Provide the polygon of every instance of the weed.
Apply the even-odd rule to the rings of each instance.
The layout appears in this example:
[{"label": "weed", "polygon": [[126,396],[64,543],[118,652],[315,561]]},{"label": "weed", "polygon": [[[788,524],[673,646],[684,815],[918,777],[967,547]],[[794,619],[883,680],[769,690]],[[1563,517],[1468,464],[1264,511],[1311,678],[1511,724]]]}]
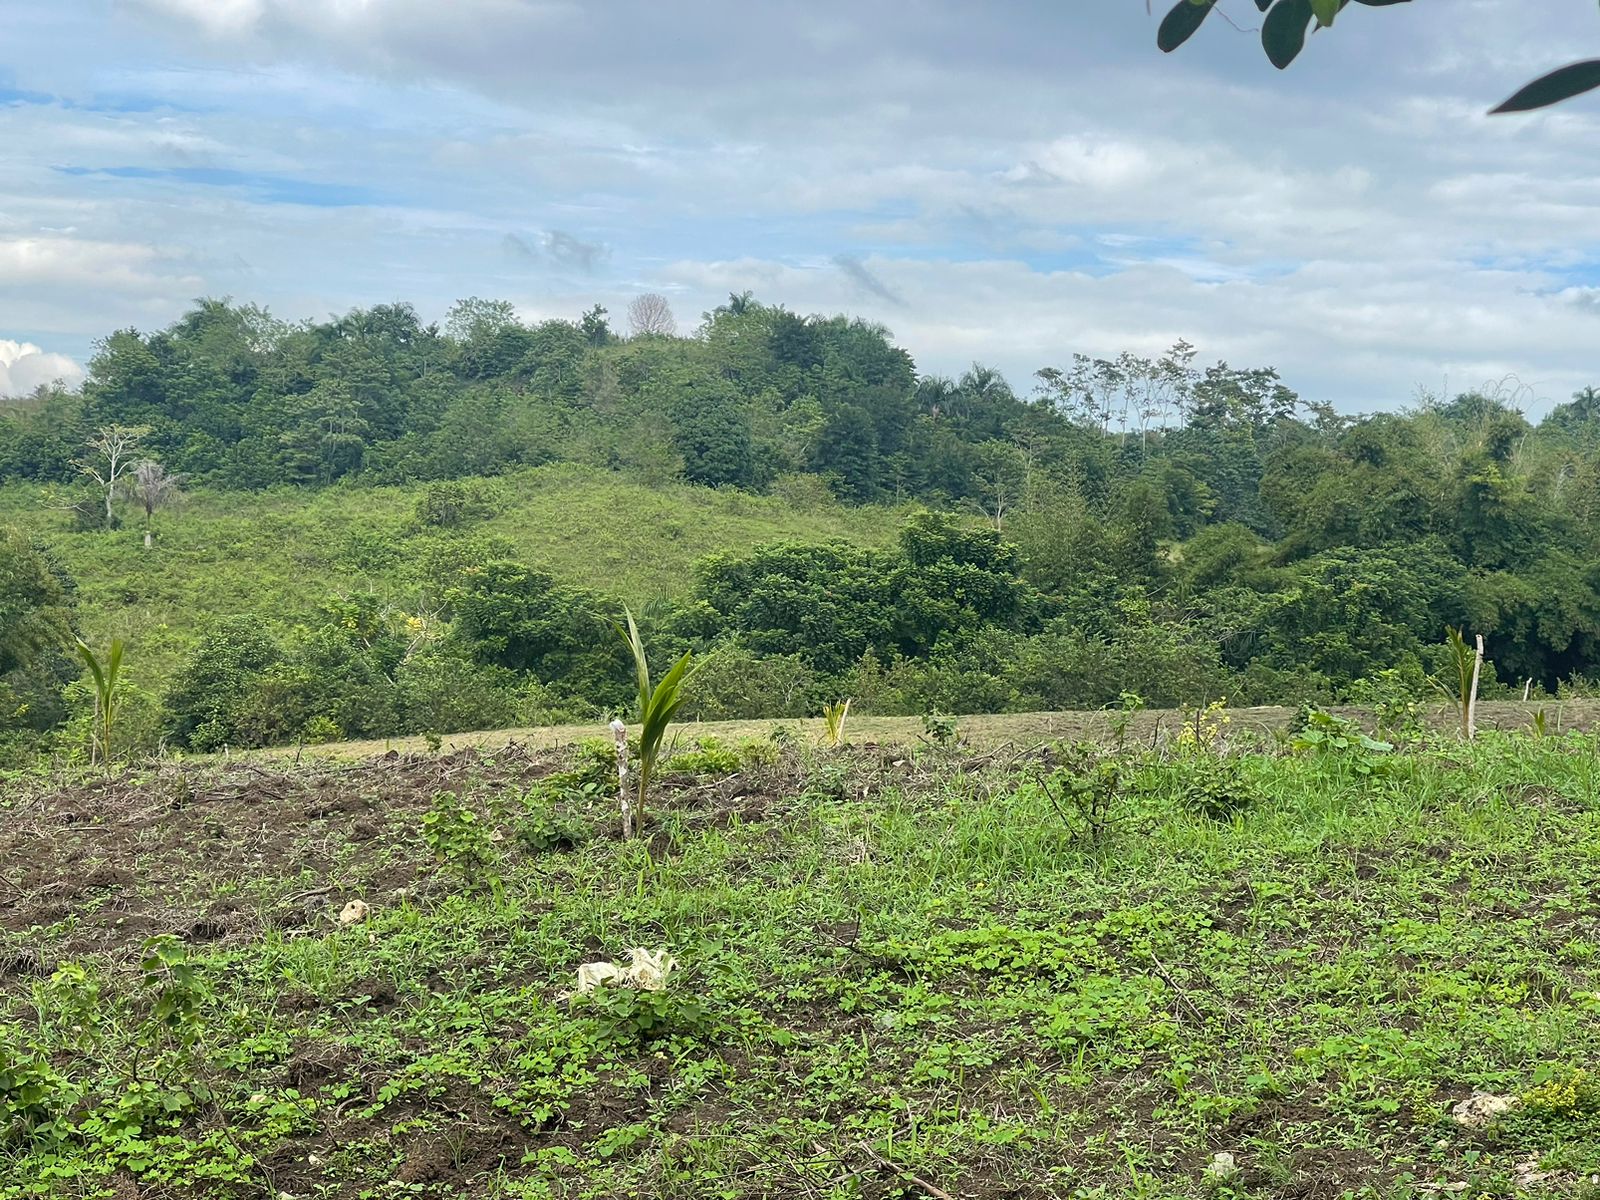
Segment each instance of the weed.
[{"label": "weed", "polygon": [[475,883],[495,863],[497,858],[490,832],[477,812],[452,791],[442,791],[435,796],[429,811],[422,817],[422,836],[435,858],[454,869],[464,883]]},{"label": "weed", "polygon": [[958,742],[959,729],[956,717],[935,711],[924,715],[922,719],[922,728],[925,737],[935,745],[947,748],[952,747]]},{"label": "weed", "polygon": [[665,761],[662,766],[662,771],[696,775],[725,775],[741,769],[745,759],[740,752],[724,746],[712,736],[699,739],[695,749],[678,753]]},{"label": "weed", "polygon": [[1300,727],[1290,740],[1291,749],[1301,753],[1312,754],[1335,761],[1344,769],[1359,776],[1370,776],[1380,773],[1392,759],[1388,757],[1395,749],[1393,744],[1370,737],[1352,721],[1313,708],[1305,710],[1300,721]]},{"label": "weed", "polygon": [[593,832],[586,823],[573,819],[560,817],[551,807],[540,805],[532,808],[514,827],[514,836],[517,842],[530,852],[541,852],[576,849],[590,840]]},{"label": "weed", "polygon": [[1187,811],[1211,821],[1227,822],[1254,805],[1259,797],[1240,760],[1228,755],[1196,754],[1183,758],[1176,793],[1177,802]]},{"label": "weed", "polygon": [[573,1011],[591,1018],[596,1024],[603,1040],[627,1044],[650,1041],[666,1037],[697,1038],[709,1036],[714,1026],[704,1004],[692,995],[683,994],[675,987],[653,990],[622,986],[602,986],[573,1000]]},{"label": "weed", "polygon": [[165,934],[147,939],[140,964],[145,984],[152,994],[151,1017],[157,1023],[178,1034],[181,1041],[188,1042],[197,1036],[200,1007],[206,995],[206,991],[189,956],[187,947],[173,935]]}]

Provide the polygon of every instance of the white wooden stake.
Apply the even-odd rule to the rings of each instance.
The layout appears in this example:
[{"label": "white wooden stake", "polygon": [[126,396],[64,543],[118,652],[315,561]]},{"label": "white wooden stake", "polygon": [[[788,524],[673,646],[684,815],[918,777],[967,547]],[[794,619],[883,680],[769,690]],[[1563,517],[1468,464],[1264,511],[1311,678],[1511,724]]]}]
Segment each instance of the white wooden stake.
[{"label": "white wooden stake", "polygon": [[625,839],[631,839],[634,834],[634,812],[631,793],[628,784],[628,772],[629,756],[626,725],[619,719],[615,719],[609,724],[616,744],[619,799],[622,818],[622,834]]},{"label": "white wooden stake", "polygon": [[1476,638],[1476,648],[1470,689],[1466,707],[1466,733],[1469,740],[1475,737],[1475,712],[1481,667],[1484,655],[1484,638],[1480,633]]}]

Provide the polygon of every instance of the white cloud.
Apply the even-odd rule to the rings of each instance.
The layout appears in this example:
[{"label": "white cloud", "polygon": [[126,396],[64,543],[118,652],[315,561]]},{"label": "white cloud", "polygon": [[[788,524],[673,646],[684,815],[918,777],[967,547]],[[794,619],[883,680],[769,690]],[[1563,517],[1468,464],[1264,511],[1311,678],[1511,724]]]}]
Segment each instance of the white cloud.
[{"label": "white cloud", "polygon": [[[165,255],[155,247],[133,243],[105,242],[62,236],[0,238],[0,290],[25,285],[49,284],[124,290],[140,290],[174,281]],[[178,274],[176,282],[191,286],[200,282],[196,276]]]},{"label": "white cloud", "polygon": [[86,374],[84,368],[65,355],[44,352],[38,345],[0,338],[0,397],[25,396],[40,386],[59,380],[72,388],[82,382]]}]

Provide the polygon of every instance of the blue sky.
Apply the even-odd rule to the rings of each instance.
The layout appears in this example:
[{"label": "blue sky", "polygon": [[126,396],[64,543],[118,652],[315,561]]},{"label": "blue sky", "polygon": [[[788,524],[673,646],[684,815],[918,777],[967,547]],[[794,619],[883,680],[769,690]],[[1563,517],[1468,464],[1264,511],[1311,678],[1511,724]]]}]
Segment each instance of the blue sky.
[{"label": "blue sky", "polygon": [[[813,0],[805,4],[718,0],[10,0],[0,30],[0,393],[79,373],[105,332],[170,323],[196,295],[233,295],[295,320],[403,298],[432,320],[469,294],[512,300],[527,318],[573,317],[596,301],[618,314],[643,290],[667,295],[684,330],[733,290],[806,312],[851,312],[885,323],[926,372],[956,373],[975,360],[999,367],[1023,391],[1034,370],[1080,353],[1157,352],[1181,337],[1236,365],[1275,365],[1304,396],[1354,411],[1403,406],[1417,396],[1506,381],[1535,413],[1600,377],[1600,99],[1532,116],[1488,119],[1483,112],[1533,74],[1600,48],[1600,16],[1587,0],[1466,0],[1349,11],[1284,74],[1268,67],[1253,36],[1214,19],[1176,56],[1154,50],[1155,19],[1140,0]],[[1250,0],[1221,0],[1246,30],[1260,20]]]}]

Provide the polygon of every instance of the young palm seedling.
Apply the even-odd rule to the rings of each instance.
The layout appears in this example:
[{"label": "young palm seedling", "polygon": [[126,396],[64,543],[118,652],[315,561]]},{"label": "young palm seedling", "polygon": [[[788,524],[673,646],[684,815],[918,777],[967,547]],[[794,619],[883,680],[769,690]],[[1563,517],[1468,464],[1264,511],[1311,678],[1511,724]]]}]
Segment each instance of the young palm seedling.
[{"label": "young palm seedling", "polygon": [[832,747],[839,747],[844,743],[845,727],[851,702],[849,697],[824,707],[823,712],[828,742]]},{"label": "young palm seedling", "polygon": [[99,762],[109,768],[112,760],[112,738],[115,714],[120,702],[118,686],[124,644],[121,639],[114,638],[103,664],[88,645],[79,638],[76,643],[77,652],[88,668],[94,682],[96,705],[91,740],[91,763]]},{"label": "young palm seedling", "polygon": [[684,690],[691,673],[692,652],[685,652],[663,678],[652,684],[645,648],[631,611],[624,608],[626,626],[616,625],[617,631],[631,651],[635,665],[638,693],[638,720],[640,724],[638,781],[632,795],[626,778],[625,731],[619,737],[619,788],[624,837],[631,837],[643,817],[645,804],[667,729],[685,698]]},{"label": "young palm seedling", "polygon": [[1447,642],[1452,658],[1454,692],[1446,691],[1457,708],[1463,737],[1470,741],[1475,735],[1475,716],[1478,686],[1484,653],[1483,636],[1477,635],[1475,647],[1468,644],[1462,631],[1452,627],[1446,627]]}]

